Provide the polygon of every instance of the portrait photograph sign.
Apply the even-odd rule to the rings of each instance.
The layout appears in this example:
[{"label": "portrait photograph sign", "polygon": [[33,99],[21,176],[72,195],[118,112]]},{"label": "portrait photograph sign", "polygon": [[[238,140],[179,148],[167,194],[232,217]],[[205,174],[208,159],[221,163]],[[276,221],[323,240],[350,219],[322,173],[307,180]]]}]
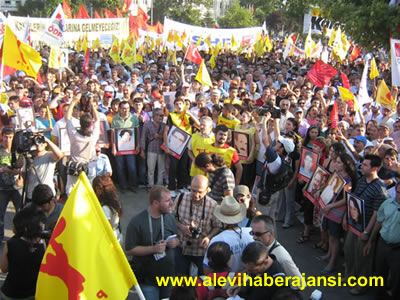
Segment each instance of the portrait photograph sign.
[{"label": "portrait photograph sign", "polygon": [[[184,131],[173,125],[168,132],[167,143],[169,150],[173,153],[171,153],[175,158],[180,159],[187,146],[188,142],[190,141],[191,135]],[[165,146],[163,145],[160,147],[164,150],[165,150]]]},{"label": "portrait photograph sign", "polygon": [[347,205],[347,221],[348,229],[354,233],[358,235],[361,235],[365,229],[365,201],[362,199],[351,193],[347,193],[346,203]]},{"label": "portrait photograph sign", "polygon": [[[62,152],[66,155],[70,155],[71,145],[67,130],[66,128],[60,128],[59,131],[59,146]],[[78,130],[79,130],[79,128],[75,128]]]},{"label": "portrait photograph sign", "polygon": [[99,139],[97,143],[98,144],[103,148],[109,148],[109,141],[107,129],[108,127],[106,123],[108,122],[106,121],[100,121],[100,132]]},{"label": "portrait photograph sign", "polygon": [[250,135],[244,132],[236,131],[232,131],[233,141],[233,146],[236,150],[240,159],[243,160],[248,160],[250,155]]},{"label": "portrait photograph sign", "polygon": [[300,170],[299,168],[298,178],[308,183],[312,176],[318,165],[319,159],[319,154],[316,153],[311,150],[304,147],[302,149],[301,155]]},{"label": "portrait photograph sign", "polygon": [[327,182],[329,177],[329,172],[321,167],[322,166],[318,166],[312,176],[308,183],[306,185],[304,189],[304,196],[308,199],[315,205],[319,202],[318,201],[319,197]]},{"label": "portrait photograph sign", "polygon": [[30,108],[18,108],[16,112],[18,120],[18,126],[20,127],[18,128],[23,130],[31,128],[32,129],[36,129],[35,123],[35,117],[34,112],[32,107],[28,107]]},{"label": "portrait photograph sign", "polygon": [[345,180],[336,172],[334,172],[329,178],[325,187],[322,191],[319,198],[319,202],[322,208],[326,207],[326,205],[327,205],[333,201],[335,201],[337,196],[346,184]]},{"label": "portrait photograph sign", "polygon": [[173,92],[163,92],[163,94],[164,100],[166,104],[169,111],[173,112],[174,110],[174,103],[175,99],[176,91],[171,91]]},{"label": "portrait photograph sign", "polygon": [[133,128],[117,128],[113,129],[114,134],[112,135],[113,137],[113,142],[115,145],[117,151],[116,155],[123,155],[136,154],[136,141],[135,128],[131,127]]}]

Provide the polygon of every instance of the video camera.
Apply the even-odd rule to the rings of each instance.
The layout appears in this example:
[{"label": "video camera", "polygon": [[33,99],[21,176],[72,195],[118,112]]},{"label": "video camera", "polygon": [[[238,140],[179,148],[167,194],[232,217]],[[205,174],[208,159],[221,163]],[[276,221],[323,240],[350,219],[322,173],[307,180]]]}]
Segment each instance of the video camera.
[{"label": "video camera", "polygon": [[261,107],[260,115],[263,116],[267,113],[269,112],[271,113],[271,117],[275,119],[277,118],[281,118],[281,110],[278,108],[277,108],[270,104],[267,104]]},{"label": "video camera", "polygon": [[26,130],[17,131],[13,139],[12,146],[12,152],[14,153],[16,152],[21,154],[22,153],[29,153],[34,151],[37,150],[37,145],[45,143],[45,139],[43,135],[39,133],[34,133]]}]

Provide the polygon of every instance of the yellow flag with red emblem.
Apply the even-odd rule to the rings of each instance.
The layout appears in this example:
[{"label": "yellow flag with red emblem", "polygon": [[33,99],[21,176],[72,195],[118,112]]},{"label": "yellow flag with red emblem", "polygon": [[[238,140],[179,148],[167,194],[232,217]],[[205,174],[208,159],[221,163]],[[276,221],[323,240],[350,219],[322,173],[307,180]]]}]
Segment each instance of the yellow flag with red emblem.
[{"label": "yellow flag with red emblem", "polygon": [[47,249],[43,258],[38,277],[35,299],[39,300],[60,299],[58,300],[77,299],[126,299],[130,288],[134,285],[140,291],[136,278],[119,243],[116,238],[108,220],[105,215],[86,175],[82,172],[63,209],[53,232]]},{"label": "yellow flag with red emblem", "polygon": [[396,104],[391,94],[389,89],[386,84],[384,80],[382,78],[382,81],[379,86],[377,92],[376,102],[381,104],[384,106],[388,105],[392,106],[393,109],[396,109]]}]

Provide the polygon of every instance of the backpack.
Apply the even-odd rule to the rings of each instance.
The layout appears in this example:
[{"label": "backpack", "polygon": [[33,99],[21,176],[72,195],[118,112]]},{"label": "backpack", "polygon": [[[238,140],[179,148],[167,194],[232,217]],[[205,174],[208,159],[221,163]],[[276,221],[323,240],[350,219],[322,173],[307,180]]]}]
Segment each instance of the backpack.
[{"label": "backpack", "polygon": [[292,166],[290,162],[282,158],[282,163],[277,173],[275,174],[270,174],[267,167],[264,169],[261,178],[262,179],[260,189],[261,187],[261,191],[259,195],[259,204],[264,205],[268,204],[270,199],[271,195],[278,191],[279,191],[287,187],[290,181],[293,177],[294,173]]}]

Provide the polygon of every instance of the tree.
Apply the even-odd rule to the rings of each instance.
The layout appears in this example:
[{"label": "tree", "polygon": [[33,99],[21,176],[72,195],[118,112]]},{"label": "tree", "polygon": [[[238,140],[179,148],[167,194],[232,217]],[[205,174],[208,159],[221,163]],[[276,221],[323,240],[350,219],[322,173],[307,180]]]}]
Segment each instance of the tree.
[{"label": "tree", "polygon": [[360,45],[366,47],[371,50],[376,49],[381,47],[389,49],[389,36],[400,37],[400,6],[389,7],[388,1],[382,0],[328,0],[321,1],[320,5],[324,14],[332,21],[339,22],[345,33],[351,36],[351,39]]},{"label": "tree", "polygon": [[224,16],[218,18],[218,26],[225,28],[235,28],[250,27],[255,26],[260,24],[254,19],[252,14],[247,8],[241,7],[239,1],[235,0],[231,6],[227,10]]},{"label": "tree", "polygon": [[210,10],[207,10],[202,20],[201,25],[204,27],[213,27],[216,23],[216,22]]},{"label": "tree", "polygon": [[168,12],[168,16],[174,20],[180,22],[198,26],[202,25],[201,19],[201,13],[200,9],[193,4],[187,4],[179,8],[171,8]]}]

